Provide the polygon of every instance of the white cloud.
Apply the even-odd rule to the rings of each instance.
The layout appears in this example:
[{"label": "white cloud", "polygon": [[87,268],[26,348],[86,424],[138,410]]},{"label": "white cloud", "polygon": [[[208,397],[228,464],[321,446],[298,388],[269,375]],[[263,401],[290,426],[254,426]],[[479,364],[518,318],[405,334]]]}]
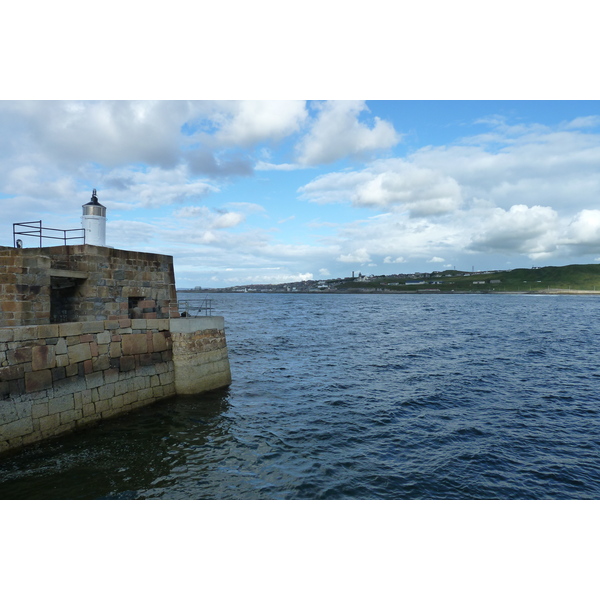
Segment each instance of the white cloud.
[{"label": "white cloud", "polygon": [[107,244],[120,249],[137,249],[141,251],[153,251],[148,249],[148,244],[156,243],[160,236],[160,228],[156,225],[145,222],[120,220],[111,220],[106,229]]},{"label": "white cloud", "polygon": [[331,274],[328,268],[322,268],[320,269],[319,270],[319,275],[321,275],[323,277],[329,277]]},{"label": "white cloud", "polygon": [[74,101],[64,102],[46,101],[2,103],[2,129],[8,120],[7,128],[19,140],[13,144],[13,155],[23,152],[47,154],[55,163],[74,164],[91,161],[108,166],[115,166],[122,163],[142,162],[172,168],[178,162],[180,127],[191,114],[191,105],[186,102],[152,102],[148,101],[134,102],[119,101],[85,102]]},{"label": "white cloud", "polygon": [[402,159],[377,160],[359,172],[335,172],[317,178],[298,190],[302,197],[318,203],[349,202],[358,207],[389,207],[396,206],[409,210],[412,216],[421,216],[441,214],[453,211],[460,207],[462,200],[460,185],[451,177],[432,169],[416,166]]},{"label": "white cloud", "polygon": [[255,170],[260,171],[267,171],[271,170],[282,171],[289,171],[296,170],[304,168],[302,165],[286,163],[276,164],[263,161],[258,161],[255,166]]},{"label": "white cloud", "polygon": [[[208,207],[202,206],[188,206],[172,213],[176,218],[184,220],[195,219],[195,227],[200,227],[206,229],[222,229],[235,227],[245,220],[245,215],[239,212],[231,212],[211,211]],[[212,237],[210,241],[215,241]]]},{"label": "white cloud", "polygon": [[433,258],[432,258],[427,262],[432,263],[441,263],[445,262],[445,258],[444,260],[443,258],[434,256]]},{"label": "white cloud", "polygon": [[506,254],[526,254],[533,259],[543,258],[549,256],[556,250],[559,237],[559,221],[557,213],[552,208],[539,206],[528,207],[524,205],[514,205],[507,211],[500,208],[494,209],[479,231],[474,233],[469,249],[481,252],[500,252]]},{"label": "white cloud", "polygon": [[600,116],[594,115],[589,116],[576,118],[568,122],[563,124],[563,128],[568,129],[595,128],[600,126]]},{"label": "white cloud", "polygon": [[228,202],[225,206],[240,210],[248,214],[261,213],[265,213],[266,211],[265,207],[261,205],[255,203],[243,202]]},{"label": "white cloud", "polygon": [[312,273],[308,272],[304,273],[299,273],[297,277],[298,277],[298,281],[309,281],[314,279],[314,277]]},{"label": "white cloud", "polygon": [[401,256],[394,259],[394,258],[390,256],[386,256],[383,261],[386,264],[404,263],[407,262],[405,258]]},{"label": "white cloud", "polygon": [[365,101],[331,101],[316,105],[319,111],[311,129],[297,145],[298,162],[303,165],[327,164],[349,155],[359,154],[371,151],[390,148],[398,143],[401,138],[391,123],[375,117],[372,128],[358,121],[358,117],[361,113],[368,110]]},{"label": "white cloud", "polygon": [[247,146],[270,139],[279,140],[299,130],[308,115],[304,101],[237,101],[235,102],[221,103],[223,110],[212,117],[213,121],[220,122],[220,130],[213,136],[217,144],[224,145],[238,145]]},{"label": "white cloud", "polygon": [[218,216],[214,221],[213,226],[220,229],[223,228],[231,228],[237,226],[245,220],[245,216],[243,214],[234,212],[228,212]]},{"label": "white cloud", "polygon": [[524,128],[521,134],[512,136],[501,130],[493,132],[493,139],[472,138],[454,146],[425,147],[412,154],[409,159],[416,167],[425,168],[453,178],[460,187],[462,197],[467,200],[476,197],[488,200],[505,209],[517,204],[551,206],[557,210],[564,209],[571,211],[574,206],[583,209],[595,205],[600,194],[600,172],[597,167],[600,162],[600,135],[578,131],[552,131],[547,128],[534,127]]},{"label": "white cloud", "polygon": [[371,258],[369,254],[365,248],[361,248],[345,255],[341,255],[336,259],[340,262],[349,263],[358,263],[365,264],[370,262]]},{"label": "white cloud", "polygon": [[197,179],[191,179],[185,166],[181,165],[174,169],[168,170],[156,167],[142,170],[125,167],[109,171],[100,182],[107,186],[104,190],[99,184],[98,194],[104,204],[118,208],[159,208],[165,206],[194,200],[219,191],[218,187],[205,181]]},{"label": "white cloud", "polygon": [[282,224],[286,222],[292,221],[296,219],[296,217],[297,216],[293,215],[292,216],[282,219],[278,221],[278,224]]},{"label": "white cloud", "polygon": [[564,244],[570,246],[579,246],[587,252],[598,252],[600,249],[600,210],[594,209],[586,209],[577,214],[568,225],[564,241]]}]

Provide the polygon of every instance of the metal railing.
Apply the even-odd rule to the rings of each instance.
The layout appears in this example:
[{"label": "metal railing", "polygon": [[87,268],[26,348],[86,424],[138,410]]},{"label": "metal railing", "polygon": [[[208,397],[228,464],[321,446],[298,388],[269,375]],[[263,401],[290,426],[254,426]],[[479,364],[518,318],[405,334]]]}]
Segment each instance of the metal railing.
[{"label": "metal railing", "polygon": [[178,300],[178,311],[182,317],[211,316],[213,308],[212,305],[213,299],[206,298],[199,300]]},{"label": "metal railing", "polygon": [[[82,239],[85,245],[85,229],[83,228],[65,230],[46,227],[42,227],[42,220],[29,222],[13,223],[13,243],[14,247],[22,247],[22,241],[16,237],[20,235],[39,238],[39,247],[42,248],[42,239],[55,239],[62,240],[65,246],[69,240]],[[43,233],[48,232],[61,232],[63,235],[52,235]],[[68,235],[73,232],[82,232],[82,235]],[[18,228],[25,228],[20,230]]]}]

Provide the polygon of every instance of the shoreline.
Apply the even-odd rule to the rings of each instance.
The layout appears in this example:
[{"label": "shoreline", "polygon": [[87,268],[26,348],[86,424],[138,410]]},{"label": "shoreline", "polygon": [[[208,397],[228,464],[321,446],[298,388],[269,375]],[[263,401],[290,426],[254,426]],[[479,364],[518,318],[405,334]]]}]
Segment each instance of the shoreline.
[{"label": "shoreline", "polygon": [[375,290],[355,288],[348,290],[333,290],[305,291],[301,290],[293,291],[264,291],[258,290],[238,291],[223,289],[185,290],[177,290],[177,294],[206,294],[213,293],[218,294],[222,293],[243,294],[280,294],[287,295],[291,294],[320,295],[326,294],[331,295],[346,295],[350,294],[361,295],[369,294],[372,295],[422,295],[426,294],[445,295],[564,295],[600,295],[600,290],[570,290],[552,289],[548,290],[504,291],[461,291],[451,290],[445,291],[438,289],[428,289],[404,291]]}]

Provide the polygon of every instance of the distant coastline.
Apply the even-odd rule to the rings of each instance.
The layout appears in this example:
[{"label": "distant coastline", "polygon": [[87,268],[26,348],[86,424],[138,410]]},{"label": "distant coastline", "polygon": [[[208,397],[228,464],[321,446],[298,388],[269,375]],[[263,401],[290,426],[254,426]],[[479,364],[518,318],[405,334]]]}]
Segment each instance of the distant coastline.
[{"label": "distant coastline", "polygon": [[178,289],[178,293],[300,293],[337,294],[525,294],[548,295],[593,295],[600,294],[600,264],[587,264],[556,267],[551,266],[526,269],[501,270],[471,272],[452,270],[408,274],[356,276],[339,279],[315,280],[276,284],[249,284],[224,288],[210,288]]}]

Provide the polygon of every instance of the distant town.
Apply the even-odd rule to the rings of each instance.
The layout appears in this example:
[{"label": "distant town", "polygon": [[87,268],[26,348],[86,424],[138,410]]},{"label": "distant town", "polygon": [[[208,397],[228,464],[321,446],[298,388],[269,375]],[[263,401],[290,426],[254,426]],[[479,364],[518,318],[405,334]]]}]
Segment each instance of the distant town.
[{"label": "distant town", "polygon": [[527,269],[472,271],[452,270],[385,275],[365,275],[353,272],[351,277],[333,279],[313,280],[276,284],[251,284],[220,288],[203,288],[199,286],[191,289],[178,289],[184,293],[210,292],[215,293],[491,293],[535,292],[539,293],[600,292],[600,264],[572,265],[561,267],[534,267]]}]

